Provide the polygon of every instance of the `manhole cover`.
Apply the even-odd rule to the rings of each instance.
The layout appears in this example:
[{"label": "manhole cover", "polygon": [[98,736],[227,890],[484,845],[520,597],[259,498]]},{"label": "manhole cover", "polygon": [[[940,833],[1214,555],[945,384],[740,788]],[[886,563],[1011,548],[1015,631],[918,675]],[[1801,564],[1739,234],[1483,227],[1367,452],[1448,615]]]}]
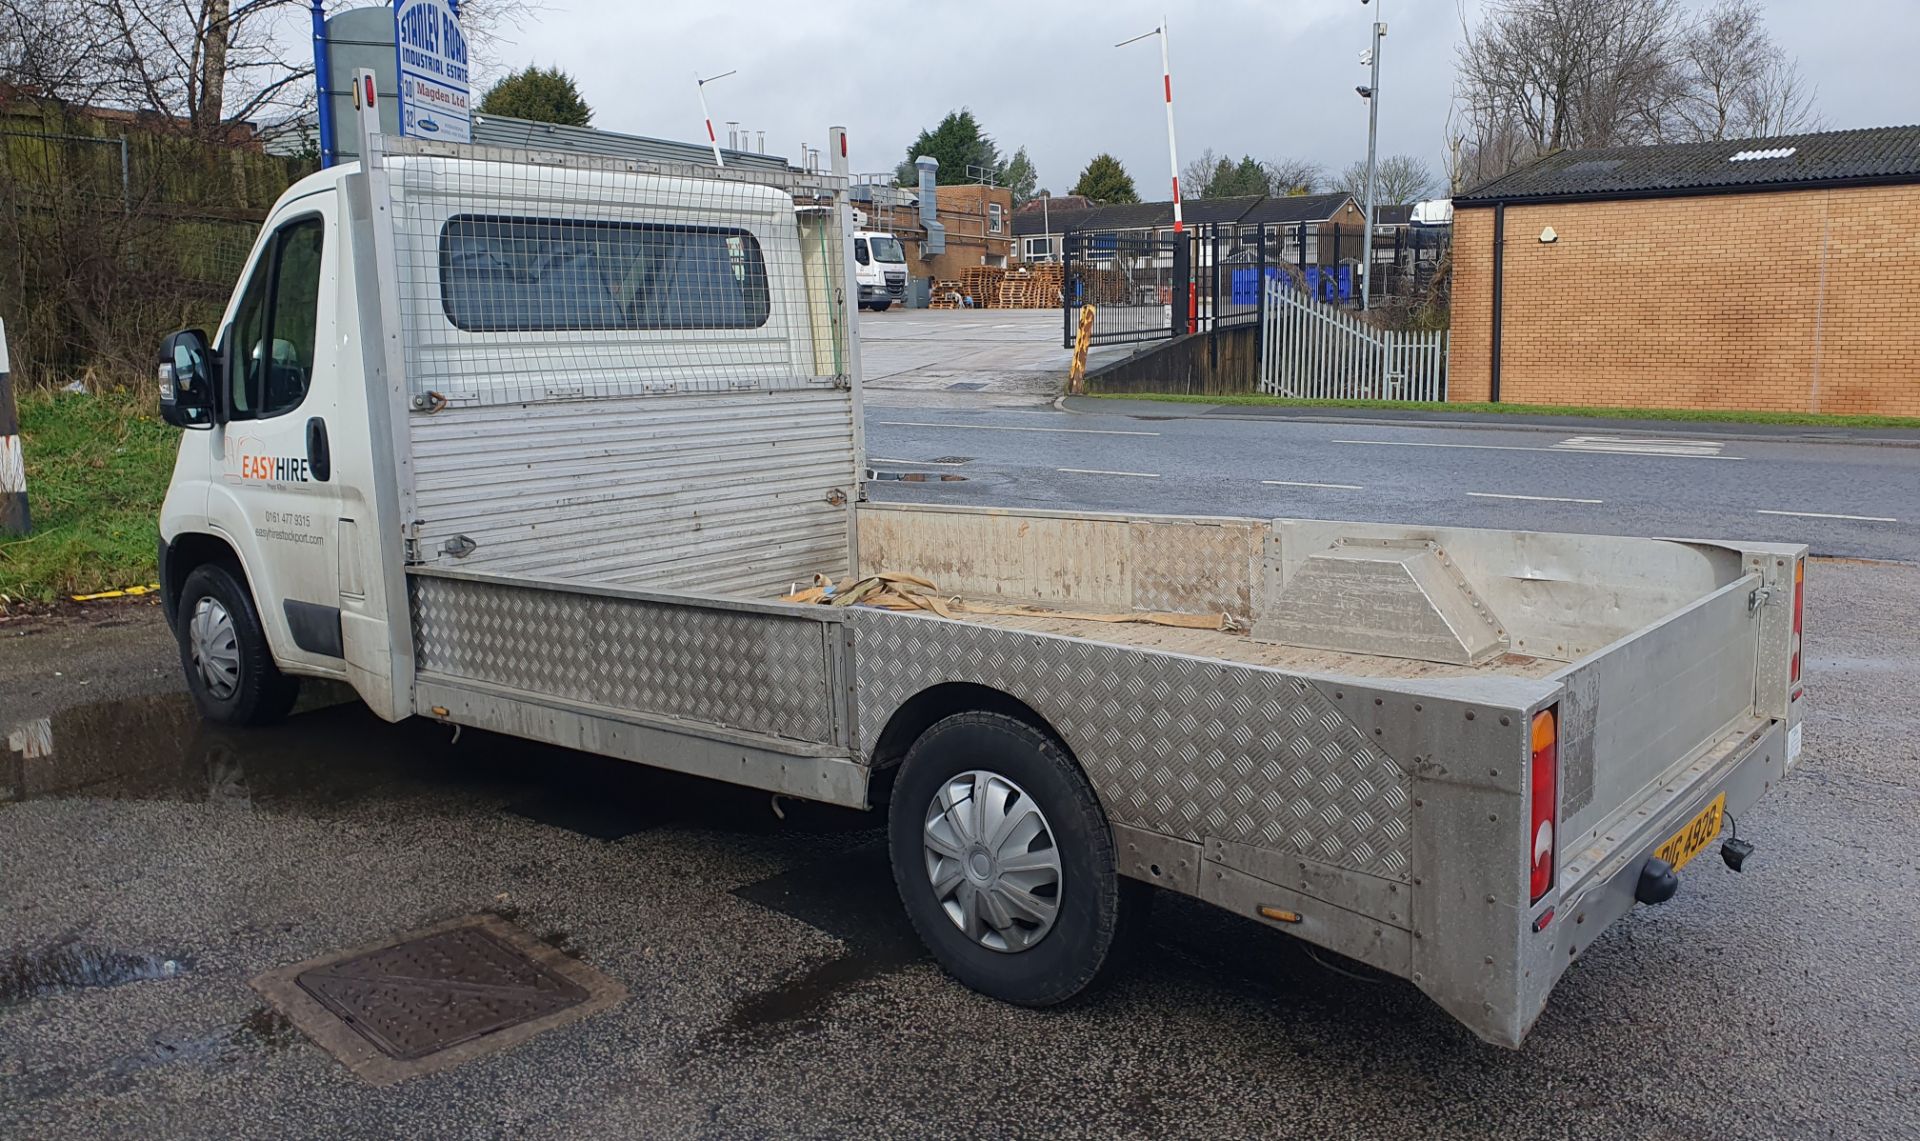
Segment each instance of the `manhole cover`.
[{"label": "manhole cover", "polygon": [[956,382],[948,384],[947,389],[951,391],[979,391],[987,388],[987,382]]},{"label": "manhole cover", "polygon": [[366,1080],[383,1085],[522,1042],[533,1035],[605,1008],[625,996],[624,988],[597,971],[494,917],[458,919],[375,947],[361,948],[277,970],[255,979],[253,985],[301,1029]]}]

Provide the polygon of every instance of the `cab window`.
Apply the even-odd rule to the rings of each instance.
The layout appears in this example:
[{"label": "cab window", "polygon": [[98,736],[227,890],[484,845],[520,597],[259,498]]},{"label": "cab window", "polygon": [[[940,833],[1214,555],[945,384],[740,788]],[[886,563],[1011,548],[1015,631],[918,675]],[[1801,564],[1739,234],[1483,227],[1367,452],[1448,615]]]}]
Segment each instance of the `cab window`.
[{"label": "cab window", "polygon": [[302,403],[310,386],[317,340],[317,317],[324,224],[315,216],[288,223],[276,232],[247,286],[224,348],[229,394],[229,419],[262,419],[286,413]]},{"label": "cab window", "polygon": [[863,238],[854,238],[854,256],[857,263],[863,265],[869,264],[870,260],[868,244],[867,240]]}]

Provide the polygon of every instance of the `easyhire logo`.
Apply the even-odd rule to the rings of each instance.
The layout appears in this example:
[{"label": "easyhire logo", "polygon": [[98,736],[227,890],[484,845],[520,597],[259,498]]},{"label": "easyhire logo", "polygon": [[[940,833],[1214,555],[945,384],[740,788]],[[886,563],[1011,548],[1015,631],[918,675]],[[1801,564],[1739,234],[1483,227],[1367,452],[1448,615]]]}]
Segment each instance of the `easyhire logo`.
[{"label": "easyhire logo", "polygon": [[309,461],[304,457],[292,457],[243,453],[238,454],[237,478],[245,480],[286,483],[312,481]]}]

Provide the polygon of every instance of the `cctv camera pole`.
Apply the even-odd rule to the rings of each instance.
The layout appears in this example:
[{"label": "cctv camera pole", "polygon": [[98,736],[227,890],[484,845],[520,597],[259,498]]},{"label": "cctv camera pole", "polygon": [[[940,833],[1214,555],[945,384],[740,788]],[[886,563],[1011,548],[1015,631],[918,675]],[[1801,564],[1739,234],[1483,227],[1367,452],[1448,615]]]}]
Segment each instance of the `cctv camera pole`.
[{"label": "cctv camera pole", "polygon": [[696,71],[696,85],[699,96],[705,126],[717,167],[724,168],[724,162],[717,140],[717,135],[714,129],[704,92],[704,86],[708,83],[736,74],[736,69],[702,79]]},{"label": "cctv camera pole", "polygon": [[1361,306],[1363,310],[1370,308],[1370,297],[1373,268],[1373,246],[1376,211],[1376,152],[1381,42],[1387,30],[1384,22],[1376,20],[1372,26],[1372,43],[1370,55],[1371,75],[1368,99],[1369,111],[1369,134],[1366,182],[1366,211],[1361,278]]}]

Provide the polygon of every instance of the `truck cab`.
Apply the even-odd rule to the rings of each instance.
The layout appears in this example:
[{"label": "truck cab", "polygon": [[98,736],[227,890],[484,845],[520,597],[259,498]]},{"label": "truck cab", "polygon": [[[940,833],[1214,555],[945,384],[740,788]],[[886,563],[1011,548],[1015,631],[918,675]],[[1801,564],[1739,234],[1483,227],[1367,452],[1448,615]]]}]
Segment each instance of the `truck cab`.
[{"label": "truck cab", "polygon": [[860,306],[865,309],[884,312],[896,302],[905,302],[907,270],[903,247],[895,236],[886,232],[859,230],[854,233],[853,251]]}]

